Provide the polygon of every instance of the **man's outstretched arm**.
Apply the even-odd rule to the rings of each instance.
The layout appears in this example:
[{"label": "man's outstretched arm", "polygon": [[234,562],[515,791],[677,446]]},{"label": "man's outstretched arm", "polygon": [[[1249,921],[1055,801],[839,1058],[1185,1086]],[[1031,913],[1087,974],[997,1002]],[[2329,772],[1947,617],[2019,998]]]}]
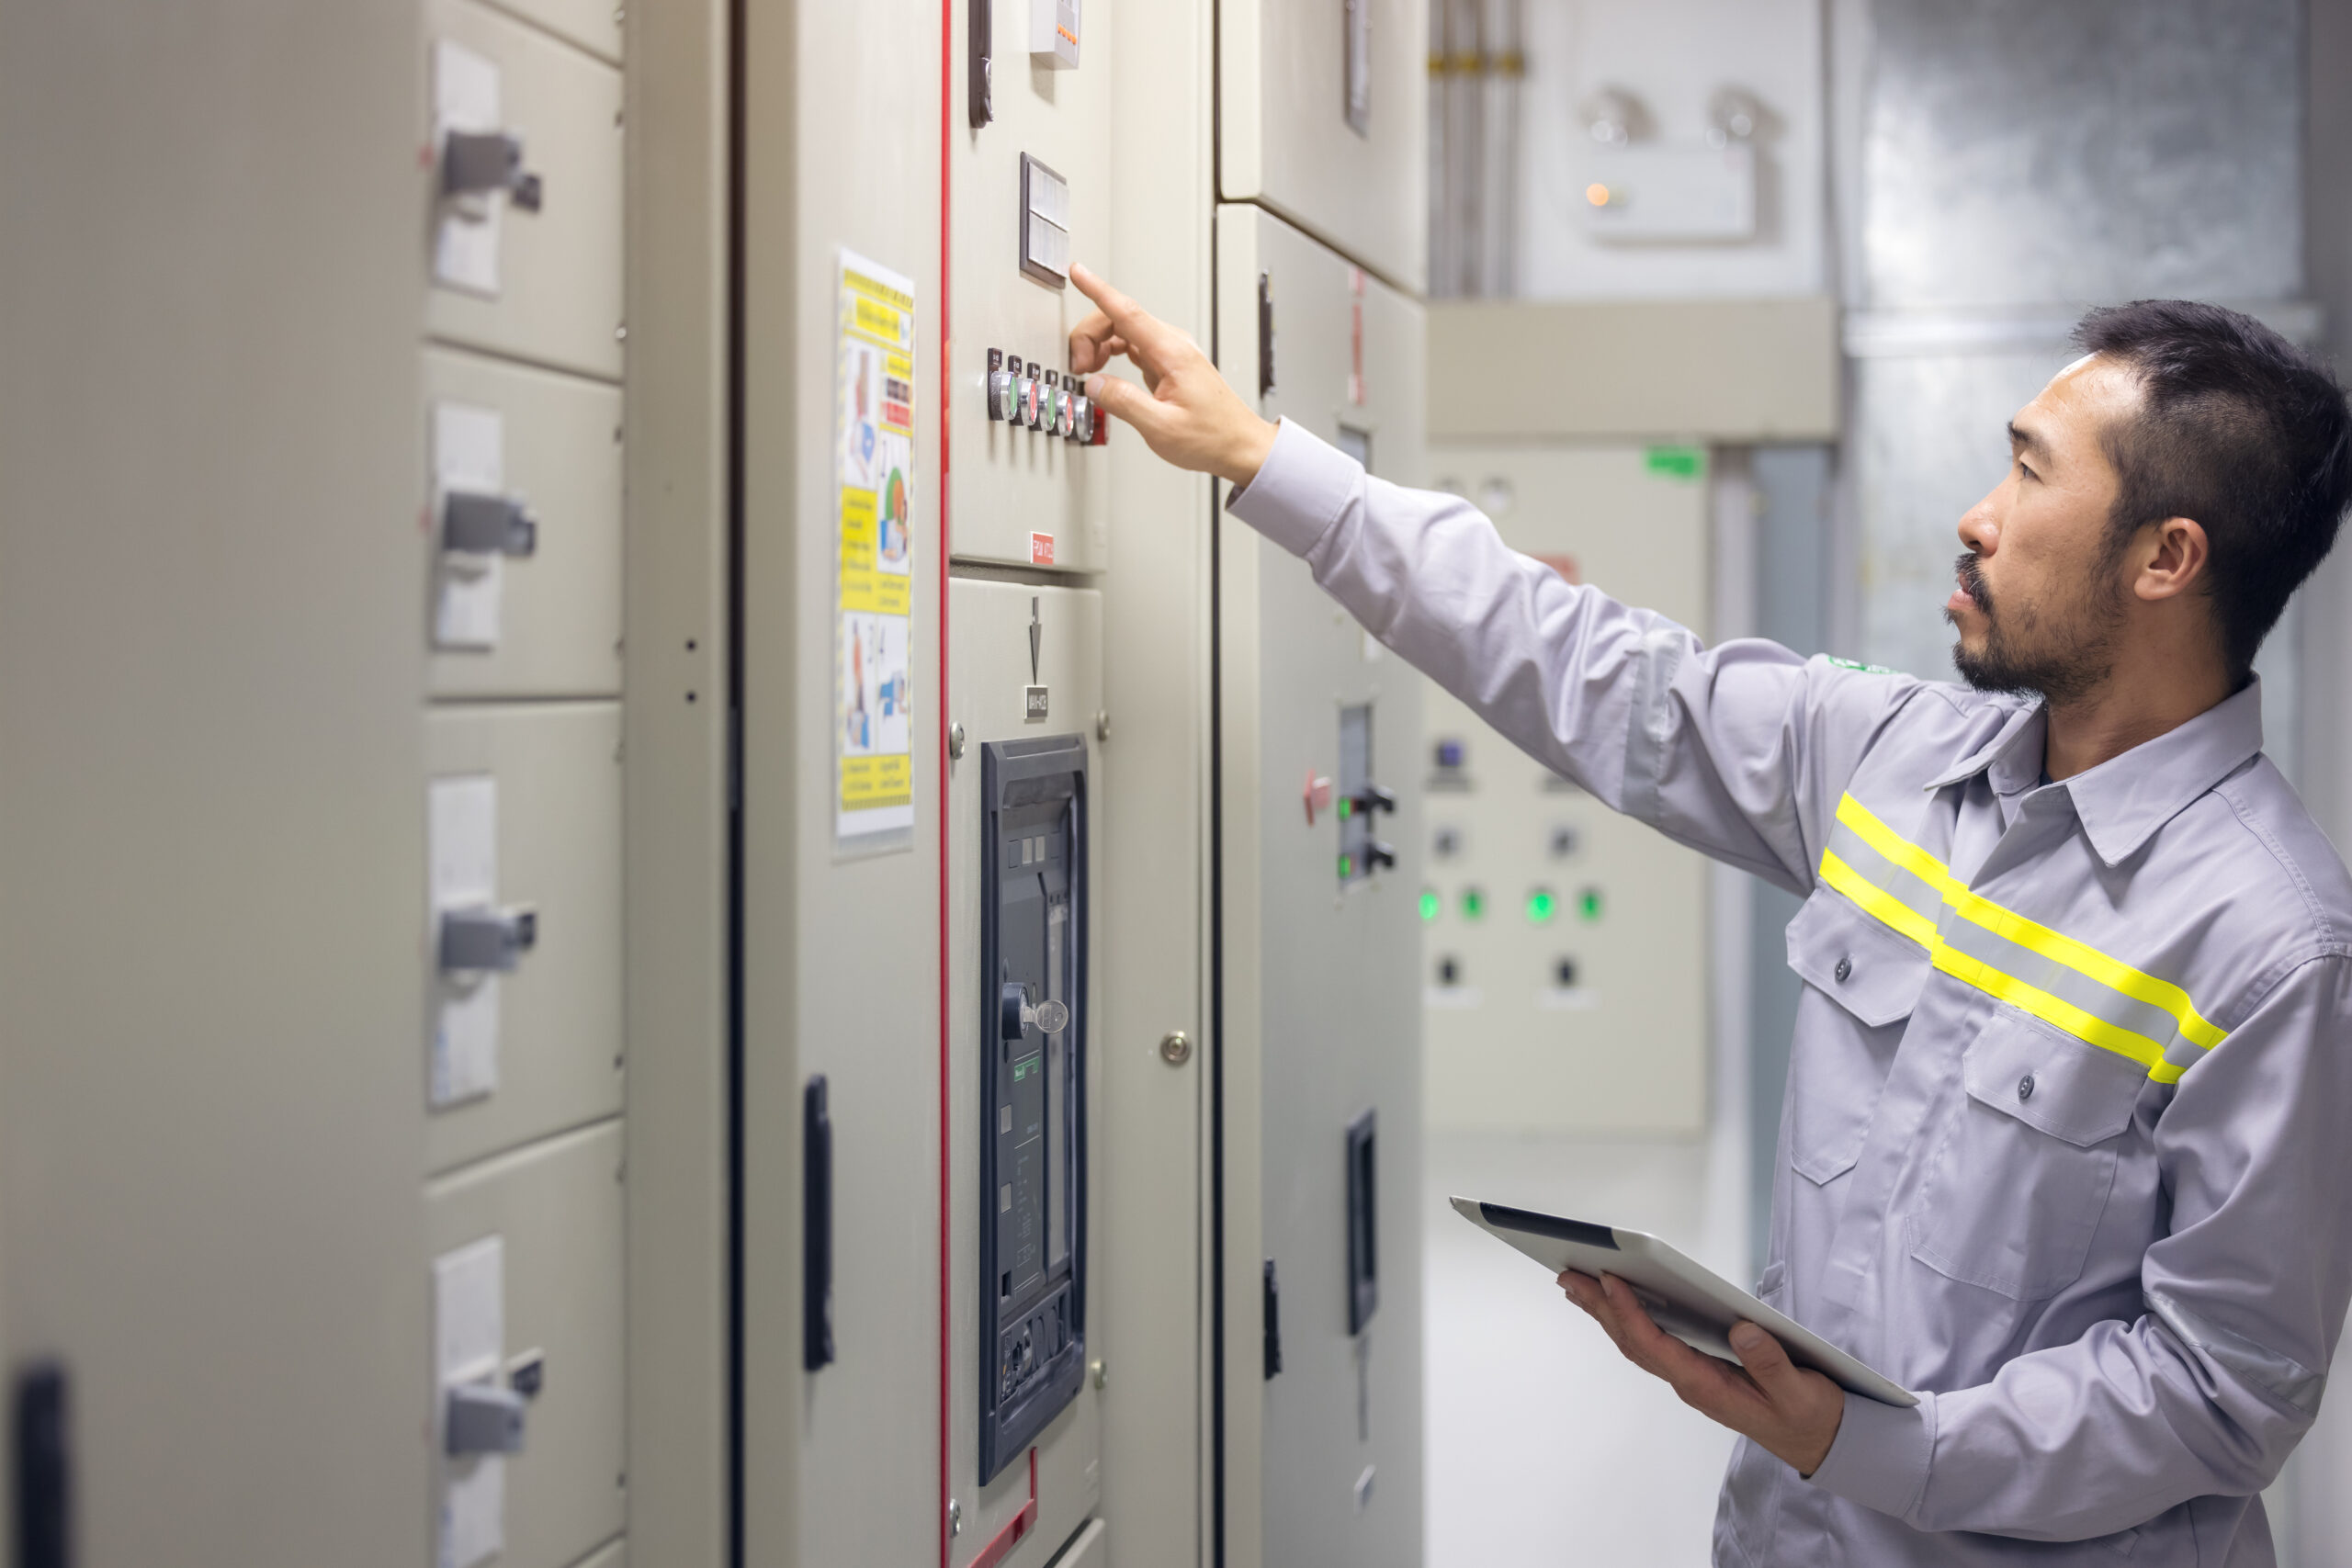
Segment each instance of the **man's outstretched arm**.
[{"label": "man's outstretched arm", "polygon": [[[1836,796],[1879,724],[1922,687],[1903,676],[1860,676],[1759,641],[1707,648],[1690,631],[1654,613],[1620,604],[1509,547],[1484,515],[1460,497],[1407,490],[1378,479],[1294,423],[1268,423],[1236,394],[1195,344],[1079,265],[1071,277],[1102,308],[1072,333],[1072,362],[1105,410],[1131,424],[1164,460],[1235,484],[1232,513],[1307,562],[1317,581],[1372,632],[1546,766],[1677,840],[1796,891],[1808,891]],[[1099,373],[1124,355],[1142,371],[1142,386]]]}]

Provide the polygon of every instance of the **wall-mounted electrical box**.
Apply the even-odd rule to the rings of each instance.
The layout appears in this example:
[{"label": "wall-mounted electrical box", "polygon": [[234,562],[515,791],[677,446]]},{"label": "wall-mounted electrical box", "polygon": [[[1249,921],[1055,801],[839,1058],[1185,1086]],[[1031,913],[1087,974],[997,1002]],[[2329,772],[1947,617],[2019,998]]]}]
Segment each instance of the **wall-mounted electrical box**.
[{"label": "wall-mounted electrical box", "polygon": [[[1700,858],[1550,772],[1431,682],[1425,696],[1422,776],[1428,826],[1420,897],[1428,1119],[1435,1129],[1690,1133],[1704,1126],[1708,975],[1707,870]],[[1490,513],[1507,542],[1602,590],[1705,635],[1708,607],[1706,452],[1690,446],[1431,447],[1433,484],[1464,494]]]},{"label": "wall-mounted electrical box", "polygon": [[1082,992],[1088,832],[1087,750],[1083,737],[1069,735],[986,744],[982,757],[980,1006],[980,1280],[979,1481],[989,1482],[1079,1393],[1085,1362],[1085,998]]},{"label": "wall-mounted electrical box", "polygon": [[1718,147],[1645,145],[1594,149],[1582,194],[1587,232],[1605,243],[1739,242],[1754,238],[1757,229],[1756,149],[1744,141]]}]

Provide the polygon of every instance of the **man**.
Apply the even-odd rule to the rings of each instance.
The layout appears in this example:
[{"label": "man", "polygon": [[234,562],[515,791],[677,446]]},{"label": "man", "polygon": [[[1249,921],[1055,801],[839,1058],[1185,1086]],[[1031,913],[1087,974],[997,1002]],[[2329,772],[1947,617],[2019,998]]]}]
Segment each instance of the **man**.
[{"label": "man", "polygon": [[2260,1493],[2312,1420],[2352,1286],[2352,879],[2262,750],[2254,656],[2290,595],[2329,550],[2352,487],[2352,419],[2330,374],[2256,321],[2214,307],[2154,300],[2090,313],[2076,333],[2084,354],[2014,418],[2008,473],[1959,524],[1954,660],[1966,684],[1936,684],[1740,641],[1708,649],[1686,630],[1515,555],[1468,503],[1381,482],[1296,426],[1259,419],[1190,342],[1080,268],[1072,275],[1102,309],[1072,336],[1081,372],[1131,356],[1147,386],[1095,376],[1088,388],[1167,460],[1227,479],[1233,513],[1307,559],[1318,581],[1377,635],[1544,763],[1674,839],[1809,897],[1787,937],[1803,979],[1762,1297],[1923,1395],[1912,1410],[1847,1395],[1750,1324],[1733,1333],[1743,1371],[1663,1335],[1620,1282],[1564,1274],[1559,1283],[1633,1360],[1740,1435],[1715,1526],[1718,1563],[2273,1562]]}]

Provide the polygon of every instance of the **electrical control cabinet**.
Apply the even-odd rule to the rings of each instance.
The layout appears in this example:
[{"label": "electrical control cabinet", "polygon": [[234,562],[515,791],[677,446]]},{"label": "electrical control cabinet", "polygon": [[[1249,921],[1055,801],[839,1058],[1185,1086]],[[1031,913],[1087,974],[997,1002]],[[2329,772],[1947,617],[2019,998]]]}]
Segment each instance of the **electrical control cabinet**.
[{"label": "electrical control cabinet", "polygon": [[980,1559],[1030,1568],[1046,1562],[1092,1515],[1100,1493],[1100,1408],[1088,1381],[1089,1190],[1100,1157],[1086,1133],[1098,1108],[1097,1051],[1090,1038],[1093,951],[1091,846],[1101,830],[1102,805],[1089,786],[1101,693],[1102,599],[1096,591],[957,579],[950,584],[950,712],[964,739],[949,776],[950,1022],[950,1499],[958,1529],[949,1546],[952,1568]]},{"label": "electrical control cabinet", "polygon": [[[1420,1562],[1422,1502],[1419,1190],[1421,1074],[1415,962],[1423,807],[1417,764],[1423,682],[1317,587],[1305,562],[1228,520],[1219,584],[1223,625],[1227,1153],[1227,1358],[1228,1477],[1238,1562],[1408,1565]],[[1219,333],[1224,373],[1268,414],[1288,417],[1399,483],[1421,476],[1421,308],[1298,230],[1257,207],[1227,205],[1218,217]]]},{"label": "electrical control cabinet", "polygon": [[[1068,334],[1093,308],[1067,278],[1073,258],[1106,266],[1111,213],[1111,72],[1116,6],[1057,6],[1052,0],[973,0],[952,7],[966,99],[950,124],[949,202],[954,310],[949,421],[956,492],[949,513],[955,558],[1060,572],[1100,572],[1109,565],[1110,499],[1104,423],[1068,376]],[[1047,22],[1047,53],[1059,28],[1083,39],[1049,64],[1033,54],[1033,4]]]},{"label": "electrical control cabinet", "polygon": [[623,1152],[620,1124],[609,1121],[478,1164],[430,1184],[426,1193],[426,1241],[435,1267],[435,1328],[450,1385],[508,1394],[514,1423],[498,1435],[512,1450],[482,1448],[479,1430],[469,1438],[462,1405],[455,1422],[446,1389],[435,1422],[444,1474],[480,1478],[484,1462],[496,1466],[499,1508],[460,1488],[453,1506],[475,1514],[458,1522],[494,1532],[496,1568],[568,1568],[621,1533],[626,1512],[628,1455],[624,1434]]},{"label": "electrical control cabinet", "polygon": [[1419,292],[1427,279],[1428,0],[1225,0],[1220,6],[1220,196],[1261,204],[1405,289]]},{"label": "electrical control cabinet", "polygon": [[[1450,694],[1429,684],[1418,775],[1427,789],[1427,840],[1420,902],[1429,1119],[1434,1128],[1487,1131],[1696,1133],[1704,1128],[1709,973],[1706,864],[1698,854],[1611,810],[1504,739]],[[1617,597],[1706,635],[1709,597],[1705,452],[1683,446],[1445,446],[1430,450],[1431,483],[1466,496],[1489,514],[1509,544]]]}]

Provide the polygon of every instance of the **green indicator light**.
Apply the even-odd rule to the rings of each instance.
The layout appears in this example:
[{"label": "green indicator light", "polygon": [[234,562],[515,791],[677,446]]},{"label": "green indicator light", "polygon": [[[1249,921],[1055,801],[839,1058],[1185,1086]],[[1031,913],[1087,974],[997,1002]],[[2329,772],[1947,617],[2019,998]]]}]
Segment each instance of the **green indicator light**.
[{"label": "green indicator light", "polygon": [[1338,802],[1337,810],[1339,818],[1344,822],[1353,815],[1353,803],[1351,798],[1343,797]]},{"label": "green indicator light", "polygon": [[1442,900],[1436,890],[1425,889],[1419,894],[1419,909],[1420,918],[1426,922],[1437,920],[1442,911]]},{"label": "green indicator light", "polygon": [[1550,922],[1559,911],[1557,897],[1549,889],[1540,888],[1530,892],[1527,902],[1527,913],[1531,921],[1538,924]]},{"label": "green indicator light", "polygon": [[1483,892],[1476,888],[1467,888],[1462,894],[1460,899],[1461,910],[1464,919],[1474,920],[1480,919],[1484,914],[1485,903]]},{"label": "green indicator light", "polygon": [[1588,888],[1580,896],[1578,901],[1578,911],[1582,918],[1589,922],[1600,920],[1603,908],[1602,894],[1596,888]]},{"label": "green indicator light", "polygon": [[1351,855],[1342,854],[1339,859],[1338,864],[1340,878],[1344,881],[1353,877],[1353,863]]}]

